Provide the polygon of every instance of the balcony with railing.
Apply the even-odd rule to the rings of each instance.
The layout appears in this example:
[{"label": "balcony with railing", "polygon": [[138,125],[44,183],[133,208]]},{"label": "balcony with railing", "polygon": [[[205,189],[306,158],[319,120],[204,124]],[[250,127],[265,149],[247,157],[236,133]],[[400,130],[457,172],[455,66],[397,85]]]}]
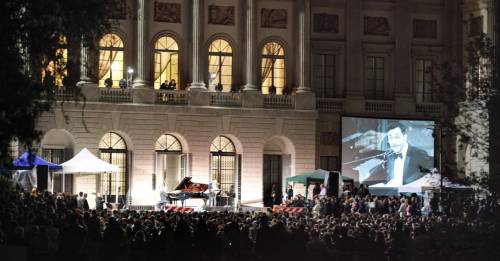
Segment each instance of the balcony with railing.
[{"label": "balcony with railing", "polygon": [[267,94],[269,95],[264,95],[264,108],[281,109],[293,109],[294,107],[294,97],[296,96],[290,95],[277,95]]},{"label": "balcony with railing", "polygon": [[60,87],[56,89],[55,88],[54,95],[55,99],[60,100],[70,100],[75,99],[76,93],[74,88]]},{"label": "balcony with railing", "polygon": [[189,97],[188,92],[184,91],[172,91],[159,90],[155,91],[155,104],[174,105],[187,105]]},{"label": "balcony with railing", "polygon": [[423,115],[435,114],[433,115],[441,114],[442,112],[441,104],[439,103],[416,103],[415,105],[415,109],[416,113],[425,114]]},{"label": "balcony with railing", "polygon": [[365,103],[365,112],[370,113],[386,113],[391,114],[389,113],[394,113],[394,101],[376,100],[367,100]]},{"label": "balcony with railing", "polygon": [[333,98],[317,98],[316,103],[316,108],[321,112],[343,112],[344,110],[344,101],[343,99]]},{"label": "balcony with railing", "polygon": [[211,92],[210,95],[210,104],[211,106],[232,107],[240,107],[242,106],[242,102],[241,95],[240,93],[215,92]]},{"label": "balcony with railing", "polygon": [[118,103],[129,103],[133,101],[130,89],[123,89],[103,88],[99,88],[99,101],[105,102]]}]

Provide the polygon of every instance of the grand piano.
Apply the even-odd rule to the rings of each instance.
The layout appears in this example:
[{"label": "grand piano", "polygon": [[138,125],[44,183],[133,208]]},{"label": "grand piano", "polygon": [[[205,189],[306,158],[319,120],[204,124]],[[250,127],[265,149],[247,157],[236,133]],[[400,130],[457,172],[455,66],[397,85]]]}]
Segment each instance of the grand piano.
[{"label": "grand piano", "polygon": [[169,192],[161,191],[160,196],[161,200],[158,205],[160,207],[166,204],[176,203],[177,201],[181,201],[182,206],[184,206],[184,200],[191,198],[199,198],[203,199],[204,203],[208,200],[208,196],[205,192],[208,188],[208,184],[200,183],[195,183],[191,182],[191,177],[185,177],[179,184],[174,191]]}]

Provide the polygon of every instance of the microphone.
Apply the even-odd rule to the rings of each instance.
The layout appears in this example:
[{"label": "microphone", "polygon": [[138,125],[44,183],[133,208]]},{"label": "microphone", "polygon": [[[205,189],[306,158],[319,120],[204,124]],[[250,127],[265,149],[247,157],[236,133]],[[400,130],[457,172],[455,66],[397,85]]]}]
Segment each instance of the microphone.
[{"label": "microphone", "polygon": [[420,172],[423,173],[431,173],[431,170],[423,167],[420,165],[418,167]]}]

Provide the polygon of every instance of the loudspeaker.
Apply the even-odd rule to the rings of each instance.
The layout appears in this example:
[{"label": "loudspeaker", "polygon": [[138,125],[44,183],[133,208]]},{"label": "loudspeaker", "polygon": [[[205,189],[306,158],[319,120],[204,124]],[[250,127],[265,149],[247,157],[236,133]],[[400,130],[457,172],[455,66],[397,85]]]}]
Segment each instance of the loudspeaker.
[{"label": "loudspeaker", "polygon": [[327,191],[327,195],[329,196],[333,196],[337,197],[338,195],[339,189],[339,185],[340,173],[331,171],[328,176]]},{"label": "loudspeaker", "polygon": [[37,171],[37,190],[40,191],[44,191],[48,189],[48,166],[44,165],[38,165],[37,168],[36,173]]}]

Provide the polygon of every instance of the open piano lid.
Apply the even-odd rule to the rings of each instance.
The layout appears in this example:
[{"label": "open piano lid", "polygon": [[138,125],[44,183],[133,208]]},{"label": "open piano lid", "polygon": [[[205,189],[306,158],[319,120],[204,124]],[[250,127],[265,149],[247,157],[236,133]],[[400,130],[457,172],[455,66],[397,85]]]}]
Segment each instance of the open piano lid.
[{"label": "open piano lid", "polygon": [[191,182],[192,177],[184,177],[183,179],[175,189],[175,190],[179,190],[183,192],[189,192],[193,193],[202,192],[206,191],[208,188],[208,184],[200,183],[195,183]]}]

